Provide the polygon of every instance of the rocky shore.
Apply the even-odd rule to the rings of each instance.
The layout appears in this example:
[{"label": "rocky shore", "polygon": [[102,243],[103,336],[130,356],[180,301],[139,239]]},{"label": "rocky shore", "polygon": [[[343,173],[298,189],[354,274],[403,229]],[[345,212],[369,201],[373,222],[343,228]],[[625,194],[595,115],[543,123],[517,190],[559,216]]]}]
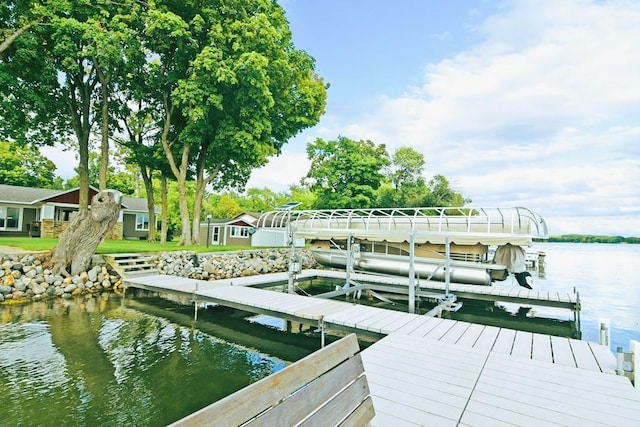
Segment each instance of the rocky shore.
[{"label": "rocky shore", "polygon": [[35,300],[51,297],[71,298],[80,295],[115,290],[121,286],[121,278],[105,264],[94,265],[90,270],[72,277],[66,277],[54,274],[46,265],[46,257],[34,254],[11,254],[7,255],[0,255],[0,302],[11,300],[17,301],[30,299]]},{"label": "rocky shore", "polygon": [[[290,253],[289,249],[259,249],[228,252],[221,252],[210,254],[196,254],[187,251],[164,253],[159,256],[156,262],[156,267],[160,274],[174,275],[201,280],[215,280],[287,271],[288,269]],[[299,250],[295,252],[303,268],[316,268],[317,264],[310,252],[305,250]]]},{"label": "rocky shore", "polygon": [[[68,299],[80,295],[98,293],[106,291],[117,291],[122,285],[121,277],[105,262],[94,262],[90,270],[72,277],[56,276],[47,266],[47,256],[42,254],[0,254],[0,302],[10,301],[37,300],[49,297],[60,297]],[[290,249],[258,249],[232,252],[222,252],[197,255],[188,251],[161,253],[155,261],[156,268],[160,274],[167,274],[201,280],[213,280],[288,271]],[[310,252],[299,249],[296,254],[303,268],[314,268],[318,265]]]}]

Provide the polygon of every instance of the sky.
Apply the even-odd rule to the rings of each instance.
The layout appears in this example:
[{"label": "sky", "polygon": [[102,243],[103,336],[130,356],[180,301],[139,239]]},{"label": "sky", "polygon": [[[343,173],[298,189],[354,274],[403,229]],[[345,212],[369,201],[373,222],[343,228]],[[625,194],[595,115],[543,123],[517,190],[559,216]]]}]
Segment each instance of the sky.
[{"label": "sky", "polygon": [[331,140],[341,136],[385,144],[390,154],[406,145],[425,155],[425,179],[437,174],[445,175],[455,189],[479,207],[525,206],[544,216],[552,235],[571,233],[640,236],[640,6],[638,0],[455,0],[281,0],[292,32],[294,45],[315,57],[317,73],[329,84],[326,111],[316,126],[301,133],[286,144],[281,155],[253,174],[247,186],[283,191],[299,181],[310,170],[305,148],[317,138]]},{"label": "sky", "polygon": [[474,1],[410,0],[386,1],[378,0],[287,0],[282,2],[292,31],[294,45],[315,57],[317,71],[329,85],[326,112],[316,127],[306,130],[283,147],[283,154],[253,174],[248,186],[285,190],[307,173],[310,164],[305,153],[306,144],[320,138],[331,140],[341,136],[384,144],[391,155],[398,147],[409,146],[426,156],[425,179],[440,173],[475,206],[503,207],[522,206],[535,210],[546,219],[551,235],[572,233],[640,236],[640,7],[639,1],[539,0]]}]

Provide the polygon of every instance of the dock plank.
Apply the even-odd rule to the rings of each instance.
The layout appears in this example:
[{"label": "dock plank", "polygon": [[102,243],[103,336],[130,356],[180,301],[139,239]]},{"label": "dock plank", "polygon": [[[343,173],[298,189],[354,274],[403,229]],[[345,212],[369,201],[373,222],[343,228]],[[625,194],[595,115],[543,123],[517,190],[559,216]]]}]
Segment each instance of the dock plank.
[{"label": "dock plank", "polygon": [[614,374],[616,373],[617,365],[617,360],[614,354],[610,350],[608,346],[601,345],[597,343],[593,342],[587,342],[595,358],[601,371],[605,373]]},{"label": "dock plank", "polygon": [[471,325],[470,323],[462,322],[456,322],[447,332],[446,334],[439,339],[440,341],[454,344],[457,343]]},{"label": "dock plank", "polygon": [[433,318],[426,316],[419,316],[415,317],[407,323],[397,328],[394,332],[398,334],[403,334],[410,335],[414,331],[425,323],[430,321]]},{"label": "dock plank", "polygon": [[493,326],[485,326],[482,331],[480,335],[472,347],[479,350],[484,350],[489,351],[494,347],[496,340],[500,332],[500,328]]},{"label": "dock plank", "polygon": [[484,328],[484,325],[470,323],[468,327],[465,331],[460,337],[456,343],[465,346],[469,347],[473,347],[480,336]]},{"label": "dock plank", "polygon": [[570,339],[569,343],[571,346],[574,357],[576,362],[576,367],[585,369],[600,371],[600,368],[590,347],[588,342],[574,339]]},{"label": "dock plank", "polygon": [[[414,328],[407,334],[414,336],[420,337],[424,337],[429,331],[435,327],[440,323],[442,319],[437,318],[428,316],[421,316],[420,321],[416,322],[415,328],[412,321],[411,326]],[[397,331],[402,333],[402,330]]]},{"label": "dock plank", "polygon": [[392,324],[401,321],[405,324],[412,318],[410,314],[402,312],[389,310],[388,316],[387,316],[369,324],[368,327],[373,330],[376,330],[381,333],[388,330],[387,327]]},{"label": "dock plank", "polygon": [[449,319],[439,319],[440,321],[435,327],[430,329],[423,337],[438,340],[442,339],[453,327],[457,321]]},{"label": "dock plank", "polygon": [[357,305],[353,305],[343,310],[324,317],[324,320],[327,322],[334,323],[338,325],[345,325],[347,322],[351,324],[351,319],[355,316],[361,316],[363,312],[368,312],[365,306]]},{"label": "dock plank", "polygon": [[400,317],[394,321],[385,326],[384,329],[385,333],[389,334],[392,333],[397,332],[402,328],[412,322],[422,317],[416,314],[404,313],[404,316]]},{"label": "dock plank", "polygon": [[516,332],[511,353],[511,355],[521,357],[528,358],[532,358],[533,340],[533,334],[529,332],[517,331]]},{"label": "dock plank", "polygon": [[563,365],[568,366],[576,367],[576,364],[572,349],[568,338],[552,336],[550,338],[551,343],[553,359],[554,363]]},{"label": "dock plank", "polygon": [[534,333],[532,338],[532,359],[553,363],[553,356],[550,336]]},{"label": "dock plank", "polygon": [[516,332],[515,330],[501,328],[491,351],[497,353],[510,355],[512,350]]}]

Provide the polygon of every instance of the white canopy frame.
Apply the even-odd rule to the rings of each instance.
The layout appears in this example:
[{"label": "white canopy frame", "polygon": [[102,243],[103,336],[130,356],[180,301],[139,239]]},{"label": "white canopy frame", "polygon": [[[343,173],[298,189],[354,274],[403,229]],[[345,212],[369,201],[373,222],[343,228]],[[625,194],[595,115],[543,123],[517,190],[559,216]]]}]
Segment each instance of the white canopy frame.
[{"label": "white canopy frame", "polygon": [[445,298],[456,298],[449,293],[450,247],[452,243],[459,245],[504,245],[508,243],[521,246],[531,246],[533,238],[548,239],[547,224],[541,215],[525,207],[496,208],[476,207],[423,207],[421,208],[384,208],[362,209],[310,210],[276,210],[262,214],[256,224],[257,228],[285,229],[292,240],[294,236],[318,240],[342,239],[350,242],[352,238],[395,243],[404,242],[409,243],[409,311],[413,313],[415,309],[415,277],[413,273],[415,245],[423,243],[444,244],[446,249],[445,267],[446,271],[446,283]]}]

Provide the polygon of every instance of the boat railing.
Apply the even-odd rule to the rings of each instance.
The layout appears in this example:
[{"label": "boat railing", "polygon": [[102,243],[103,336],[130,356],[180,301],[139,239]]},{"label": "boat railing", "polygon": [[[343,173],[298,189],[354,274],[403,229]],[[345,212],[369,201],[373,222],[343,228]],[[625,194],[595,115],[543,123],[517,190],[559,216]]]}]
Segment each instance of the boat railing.
[{"label": "boat railing", "polygon": [[548,238],[548,230],[545,220],[537,213],[527,208],[521,207],[499,208],[473,207],[424,207],[422,208],[391,208],[357,209],[269,211],[261,215],[257,222],[257,228],[279,228],[294,227],[297,234],[304,235],[305,231],[317,233],[321,231],[329,232],[333,230],[338,234],[343,234],[345,230],[370,235],[375,232],[405,233],[410,232],[460,235],[469,234],[498,234],[532,238]]}]

